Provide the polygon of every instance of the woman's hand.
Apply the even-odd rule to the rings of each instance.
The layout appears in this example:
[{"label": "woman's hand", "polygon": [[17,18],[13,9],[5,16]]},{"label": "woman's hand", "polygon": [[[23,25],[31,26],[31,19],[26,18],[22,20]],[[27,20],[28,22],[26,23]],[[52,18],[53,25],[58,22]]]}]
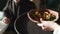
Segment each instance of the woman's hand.
[{"label": "woman's hand", "polygon": [[10,23],[10,19],[6,17],[5,16],[2,20],[3,22],[7,24]]},{"label": "woman's hand", "polygon": [[43,30],[48,31],[53,31],[59,26],[56,22],[52,21],[40,21],[43,23],[37,23],[38,26],[42,27]]}]

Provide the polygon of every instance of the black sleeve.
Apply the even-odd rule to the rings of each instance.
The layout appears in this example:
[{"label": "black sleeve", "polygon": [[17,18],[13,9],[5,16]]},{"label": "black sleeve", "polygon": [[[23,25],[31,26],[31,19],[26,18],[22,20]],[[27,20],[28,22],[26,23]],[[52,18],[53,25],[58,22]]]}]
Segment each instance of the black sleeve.
[{"label": "black sleeve", "polygon": [[11,13],[9,9],[9,2],[7,2],[7,3],[3,10],[4,14],[4,16],[11,19]]}]

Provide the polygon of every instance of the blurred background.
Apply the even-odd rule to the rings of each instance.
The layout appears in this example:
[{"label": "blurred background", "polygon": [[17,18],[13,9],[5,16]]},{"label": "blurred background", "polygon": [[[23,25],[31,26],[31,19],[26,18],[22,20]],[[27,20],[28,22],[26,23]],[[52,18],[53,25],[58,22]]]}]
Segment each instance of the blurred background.
[{"label": "blurred background", "polygon": [[[30,20],[29,23],[28,23],[29,25],[28,25],[28,29],[30,34],[52,34],[52,32],[45,32],[45,31],[43,31],[40,27],[37,26],[35,23],[33,23]],[[49,2],[46,3],[47,6],[47,8],[53,9],[56,8],[56,6],[57,4],[55,4],[55,2],[59,2],[55,0],[48,0]],[[42,7],[42,6],[44,6],[44,0],[41,0],[41,1],[40,0],[29,0],[31,1],[34,2],[37,8],[40,8],[40,6]],[[0,0],[0,11],[2,11],[5,6],[8,0]],[[40,4],[40,2],[42,3]],[[53,5],[55,5],[54,7]],[[51,8],[51,7],[53,7]],[[42,2],[41,1],[42,1]],[[54,2],[53,1],[54,1]],[[35,28],[35,29],[34,29]],[[33,30],[33,31],[32,31]]]},{"label": "blurred background", "polygon": [[[39,6],[45,6],[45,3],[47,7],[47,8],[55,10],[53,9],[55,8],[56,9],[58,5],[59,4],[60,4],[60,2],[59,2],[60,0],[30,0],[31,1],[35,3],[38,9],[39,8],[41,7]],[[2,11],[2,10],[5,6],[8,0],[0,0],[0,11]],[[46,3],[44,2],[46,1]]]},{"label": "blurred background", "polygon": [[2,11],[2,10],[5,6],[7,2],[7,0],[0,0],[0,11]]}]

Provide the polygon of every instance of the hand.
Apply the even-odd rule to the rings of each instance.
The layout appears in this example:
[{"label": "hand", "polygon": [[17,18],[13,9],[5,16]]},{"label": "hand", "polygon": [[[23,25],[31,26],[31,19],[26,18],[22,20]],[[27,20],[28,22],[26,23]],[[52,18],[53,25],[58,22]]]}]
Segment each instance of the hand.
[{"label": "hand", "polygon": [[10,23],[10,19],[6,17],[4,17],[2,21],[7,24]]},{"label": "hand", "polygon": [[37,23],[38,26],[42,27],[43,30],[48,31],[53,31],[59,26],[56,22],[52,21],[43,21],[40,19],[42,23]]}]

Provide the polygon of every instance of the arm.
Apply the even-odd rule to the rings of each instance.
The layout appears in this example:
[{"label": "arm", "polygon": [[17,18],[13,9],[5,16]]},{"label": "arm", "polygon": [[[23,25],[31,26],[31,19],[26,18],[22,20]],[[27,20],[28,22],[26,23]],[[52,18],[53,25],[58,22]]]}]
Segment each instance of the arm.
[{"label": "arm", "polygon": [[[3,19],[4,22],[7,23],[11,21],[11,18],[12,18],[12,13],[10,8],[10,3],[12,2],[10,0],[8,0],[7,4],[6,5],[5,8],[3,9],[3,12],[4,12],[4,18]],[[4,20],[6,20],[4,21]],[[5,21],[6,21],[6,22]]]},{"label": "arm", "polygon": [[9,9],[9,3],[7,3],[3,10],[4,14],[5,17],[10,18],[11,18],[11,15]]}]

